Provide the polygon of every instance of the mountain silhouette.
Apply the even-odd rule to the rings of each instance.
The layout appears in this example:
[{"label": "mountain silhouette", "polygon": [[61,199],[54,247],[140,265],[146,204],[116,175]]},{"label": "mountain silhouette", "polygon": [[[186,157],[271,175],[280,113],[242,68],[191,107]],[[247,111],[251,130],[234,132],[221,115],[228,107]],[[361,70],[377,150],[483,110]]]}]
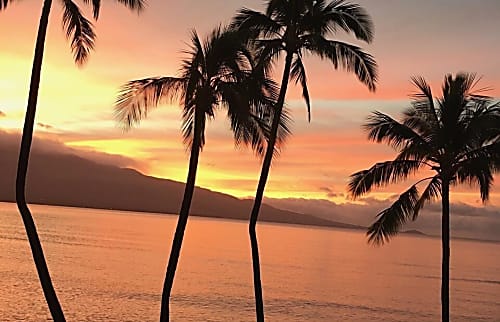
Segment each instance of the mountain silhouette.
[{"label": "mountain silhouette", "polygon": [[[178,213],[184,187],[184,183],[166,179],[151,177],[132,169],[104,164],[69,153],[39,149],[33,149],[28,174],[27,199],[29,203],[65,206],[174,214]],[[239,199],[233,196],[196,186],[191,211],[192,215],[221,218],[247,220],[253,201],[249,199]],[[264,204],[260,220],[271,222],[349,228],[364,228],[360,226],[332,221],[314,216],[280,209]],[[18,151],[14,144],[1,144],[0,149],[0,201],[15,202],[15,180]]]}]

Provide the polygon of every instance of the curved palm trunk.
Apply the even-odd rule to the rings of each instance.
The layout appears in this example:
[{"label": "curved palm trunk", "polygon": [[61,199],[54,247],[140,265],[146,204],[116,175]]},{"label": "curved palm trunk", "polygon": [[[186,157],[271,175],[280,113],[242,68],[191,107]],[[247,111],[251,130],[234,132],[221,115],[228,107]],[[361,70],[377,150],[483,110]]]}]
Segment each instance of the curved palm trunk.
[{"label": "curved palm trunk", "polygon": [[50,312],[54,321],[66,321],[51,280],[41,244],[33,218],[27,205],[25,195],[26,179],[35,119],[41,72],[48,21],[51,8],[52,0],[45,0],[42,9],[36,43],[30,85],[27,107],[20,149],[16,181],[16,202],[22,218],[25,228],[35,264],[45,298],[49,307]]},{"label": "curved palm trunk", "polygon": [[255,198],[250,218],[249,231],[251,246],[253,270],[254,286],[256,310],[256,318],[258,322],[264,322],[264,312],[262,288],[260,273],[260,265],[258,244],[256,232],[256,226],[261,205],[274,151],[280,120],[288,85],[289,77],[293,55],[293,53],[287,53],[282,81],[279,96],[271,129],[271,135],[269,139],[263,163]]},{"label": "curved palm trunk", "polygon": [[165,278],[162,296],[160,319],[161,322],[169,322],[169,301],[179,257],[183,239],[195,186],[195,182],[198,162],[200,151],[200,143],[201,119],[202,115],[195,111],[195,115],[194,136],[191,149],[190,159],[187,179],[183,199],[173,240]]},{"label": "curved palm trunk", "polygon": [[450,254],[450,229],[449,196],[449,181],[444,178],[443,183],[442,192],[442,278],[441,293],[442,315],[442,322],[449,322],[449,276]]}]

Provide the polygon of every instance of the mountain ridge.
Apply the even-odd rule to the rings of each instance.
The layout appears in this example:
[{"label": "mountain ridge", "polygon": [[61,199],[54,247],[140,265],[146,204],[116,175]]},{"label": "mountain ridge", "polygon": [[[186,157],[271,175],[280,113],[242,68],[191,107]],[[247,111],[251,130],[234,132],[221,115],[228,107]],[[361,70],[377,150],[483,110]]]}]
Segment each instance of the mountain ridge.
[{"label": "mountain ridge", "polygon": [[[123,168],[98,162],[70,153],[55,153],[34,149],[31,155],[27,181],[26,194],[28,203],[73,207],[122,210],[126,211],[177,214],[185,184],[177,181],[149,176],[131,168]],[[215,218],[247,220],[253,203],[252,199],[239,199],[231,195],[196,186],[190,213],[194,215]],[[294,224],[355,229],[364,229],[360,226],[338,222],[301,213],[276,208],[263,203],[259,221]],[[17,162],[17,151],[10,146],[0,146],[0,179],[0,201],[15,202],[15,177]]]}]

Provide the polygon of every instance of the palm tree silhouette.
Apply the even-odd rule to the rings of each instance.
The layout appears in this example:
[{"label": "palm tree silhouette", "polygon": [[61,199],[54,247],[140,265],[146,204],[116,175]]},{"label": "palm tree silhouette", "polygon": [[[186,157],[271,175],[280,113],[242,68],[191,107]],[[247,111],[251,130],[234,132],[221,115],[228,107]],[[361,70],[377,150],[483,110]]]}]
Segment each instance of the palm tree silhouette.
[{"label": "palm tree silhouette", "polygon": [[[494,103],[490,97],[481,95],[481,90],[474,90],[478,80],[474,74],[460,73],[454,77],[450,74],[445,76],[441,97],[434,99],[431,88],[423,78],[415,76],[412,80],[418,91],[413,97],[412,106],[404,111],[401,123],[382,112],[373,112],[365,126],[370,140],[387,143],[399,153],[394,160],[378,163],[369,169],[352,174],[350,178],[349,190],[353,197],[358,197],[368,192],[373,188],[404,180],[423,168],[428,168],[436,173],[433,176],[419,180],[406,191],[388,208],[379,213],[376,220],[368,229],[369,242],[379,245],[389,241],[408,220],[416,220],[420,211],[426,203],[441,197],[442,205],[442,282],[441,290],[442,321],[449,321],[449,290],[450,220],[449,187],[460,183],[479,184],[481,198],[484,203],[488,198],[490,188],[493,182],[493,173],[500,171],[500,102]],[[419,192],[418,185],[429,182],[423,191]]]},{"label": "palm tree silhouette", "polygon": [[310,101],[305,68],[303,61],[304,54],[309,53],[330,61],[335,69],[342,68],[355,74],[371,91],[375,90],[377,75],[377,66],[373,57],[354,45],[339,41],[326,38],[340,29],[354,35],[357,39],[370,43],[373,38],[373,24],[368,14],[358,5],[343,1],[305,0],[268,0],[266,12],[262,13],[246,8],[241,9],[233,19],[232,26],[246,36],[251,44],[257,48],[261,60],[260,64],[268,70],[281,54],[285,54],[285,65],[278,99],[275,109],[275,117],[271,129],[271,134],[264,159],[249,224],[249,233],[251,242],[257,321],[264,321],[264,314],[258,246],[256,232],[256,225],[263,196],[273,156],[278,130],[278,125],[285,100],[289,79],[291,78],[302,87],[302,94],[307,106],[309,121],[310,119]]},{"label": "palm tree silhouette", "polygon": [[[25,195],[26,177],[28,166],[36,111],[46,35],[49,16],[52,5],[52,0],[44,0],[39,25],[32,68],[29,93],[19,157],[16,184],[16,202],[23,221],[42,288],[52,316],[55,321],[65,321],[64,315],[53,286],[33,218],[27,205]],[[64,28],[67,38],[71,38],[71,49],[74,55],[75,64],[82,66],[87,60],[90,52],[94,47],[95,34],[92,23],[84,17],[76,3],[71,0],[61,0],[64,9],[62,19]],[[144,0],[115,0],[133,10],[141,11],[144,6]],[[101,0],[86,0],[83,2],[92,4],[94,18],[98,20]],[[0,0],[0,11],[4,10],[16,0]]]},{"label": "palm tree silhouette", "polygon": [[[116,118],[129,128],[146,116],[149,109],[167,100],[177,100],[182,106],[182,132],[185,144],[190,148],[190,156],[188,172],[183,199],[173,240],[163,289],[160,321],[169,321],[169,301],[184,234],[194,190],[199,155],[205,143],[205,128],[207,119],[214,119],[217,108],[225,108],[229,119],[236,144],[248,144],[259,154],[263,153],[269,132],[268,122],[272,117],[272,108],[277,96],[277,85],[271,80],[266,78],[261,70],[253,68],[253,57],[239,38],[237,33],[226,28],[217,27],[202,44],[195,30],[192,32],[190,49],[186,52],[190,58],[183,60],[179,77],[159,77],[142,79],[129,82],[123,86],[116,105]],[[286,118],[282,118],[281,127],[283,133],[288,132]]]}]

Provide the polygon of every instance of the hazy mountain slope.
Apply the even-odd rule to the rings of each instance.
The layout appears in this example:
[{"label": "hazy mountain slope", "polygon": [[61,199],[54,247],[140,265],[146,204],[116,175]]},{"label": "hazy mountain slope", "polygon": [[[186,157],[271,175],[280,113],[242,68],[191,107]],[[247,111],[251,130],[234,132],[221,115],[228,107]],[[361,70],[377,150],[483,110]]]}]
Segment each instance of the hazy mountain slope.
[{"label": "hazy mountain slope", "polygon": [[[179,208],[185,184],[179,182],[146,176],[132,169],[126,169],[94,162],[72,154],[54,153],[33,150],[28,174],[27,197],[29,202],[42,204],[97,208],[166,213],[177,213]],[[229,195],[202,188],[196,188],[191,213],[197,215],[238,219],[247,219],[252,205],[252,200],[241,200]],[[358,226],[334,222],[308,215],[279,209],[263,204],[260,219],[264,221],[351,228]],[[0,201],[15,201],[14,183],[17,160],[17,152],[14,147],[0,146]]]}]

